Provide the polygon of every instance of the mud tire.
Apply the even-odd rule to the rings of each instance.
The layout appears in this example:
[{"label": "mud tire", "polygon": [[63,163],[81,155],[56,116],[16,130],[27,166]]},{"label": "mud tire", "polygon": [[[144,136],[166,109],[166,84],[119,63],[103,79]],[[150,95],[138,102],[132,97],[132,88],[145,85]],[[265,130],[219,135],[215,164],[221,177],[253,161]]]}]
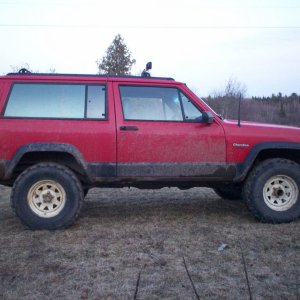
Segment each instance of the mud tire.
[{"label": "mud tire", "polygon": [[257,219],[263,222],[270,223],[287,223],[296,220],[300,215],[300,165],[290,160],[277,158],[278,159],[269,159],[261,163],[254,168],[249,175],[244,186],[243,192],[243,196],[249,208],[254,214]]},{"label": "mud tire", "polygon": [[16,214],[20,219],[22,223],[30,229],[45,229],[52,230],[66,228],[74,223],[77,218],[78,218],[84,197],[82,187],[80,182],[74,173],[69,169],[61,165],[54,163],[39,163],[27,169],[20,174],[14,183],[11,194],[11,205]]}]

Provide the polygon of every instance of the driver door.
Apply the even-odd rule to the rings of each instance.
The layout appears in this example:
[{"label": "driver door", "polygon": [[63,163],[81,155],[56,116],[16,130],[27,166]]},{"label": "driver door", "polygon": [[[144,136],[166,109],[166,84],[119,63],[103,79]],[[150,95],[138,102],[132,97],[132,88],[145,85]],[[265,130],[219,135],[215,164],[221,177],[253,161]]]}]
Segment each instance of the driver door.
[{"label": "driver door", "polygon": [[116,106],[117,136],[117,176],[124,177],[218,177],[216,170],[225,164],[225,139],[222,127],[216,120],[211,124],[207,124],[202,121],[202,113],[198,103],[193,102],[184,90],[179,89],[175,86],[149,86],[114,83],[114,93]]}]

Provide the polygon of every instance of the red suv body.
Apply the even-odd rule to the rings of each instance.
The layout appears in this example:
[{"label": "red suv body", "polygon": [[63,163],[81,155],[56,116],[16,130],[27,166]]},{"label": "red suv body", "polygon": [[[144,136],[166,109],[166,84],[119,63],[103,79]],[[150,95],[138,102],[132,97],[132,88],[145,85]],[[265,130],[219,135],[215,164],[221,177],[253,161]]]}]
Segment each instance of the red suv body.
[{"label": "red suv body", "polygon": [[0,77],[0,183],[13,186],[11,198],[12,205],[20,219],[32,229],[45,228],[52,229],[65,227],[73,223],[79,213],[84,194],[93,186],[113,187],[132,186],[143,188],[158,188],[168,186],[183,188],[198,186],[211,186],[223,197],[233,199],[245,199],[249,207],[260,220],[271,222],[288,222],[300,216],[300,128],[248,122],[243,121],[239,127],[237,122],[222,119],[182,83],[166,78],[118,77],[95,76],[89,75],[27,74],[10,74]]}]

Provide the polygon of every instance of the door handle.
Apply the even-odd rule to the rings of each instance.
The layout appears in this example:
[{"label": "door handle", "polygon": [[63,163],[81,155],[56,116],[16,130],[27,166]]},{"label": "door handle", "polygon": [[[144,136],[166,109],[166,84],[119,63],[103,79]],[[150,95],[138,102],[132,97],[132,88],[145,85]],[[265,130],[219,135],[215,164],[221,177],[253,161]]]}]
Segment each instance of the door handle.
[{"label": "door handle", "polygon": [[138,131],[139,130],[137,126],[120,126],[120,130],[125,131]]}]

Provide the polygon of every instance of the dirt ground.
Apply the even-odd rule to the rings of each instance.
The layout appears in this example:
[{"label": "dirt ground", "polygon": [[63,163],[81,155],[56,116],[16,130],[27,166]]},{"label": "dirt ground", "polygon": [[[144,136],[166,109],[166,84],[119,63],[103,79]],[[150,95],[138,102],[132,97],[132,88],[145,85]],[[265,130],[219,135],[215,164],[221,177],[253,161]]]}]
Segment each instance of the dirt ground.
[{"label": "dirt ground", "polygon": [[[300,299],[300,220],[290,224],[274,225],[258,223],[247,209],[243,202],[231,202],[220,198],[209,188],[198,188],[182,191],[175,188],[158,190],[116,189],[91,189],[77,223],[67,230],[55,231],[30,231],[23,227],[10,208],[9,201],[10,189],[0,186],[0,299],[176,299]],[[227,245],[222,252],[217,249],[223,244]]]}]

